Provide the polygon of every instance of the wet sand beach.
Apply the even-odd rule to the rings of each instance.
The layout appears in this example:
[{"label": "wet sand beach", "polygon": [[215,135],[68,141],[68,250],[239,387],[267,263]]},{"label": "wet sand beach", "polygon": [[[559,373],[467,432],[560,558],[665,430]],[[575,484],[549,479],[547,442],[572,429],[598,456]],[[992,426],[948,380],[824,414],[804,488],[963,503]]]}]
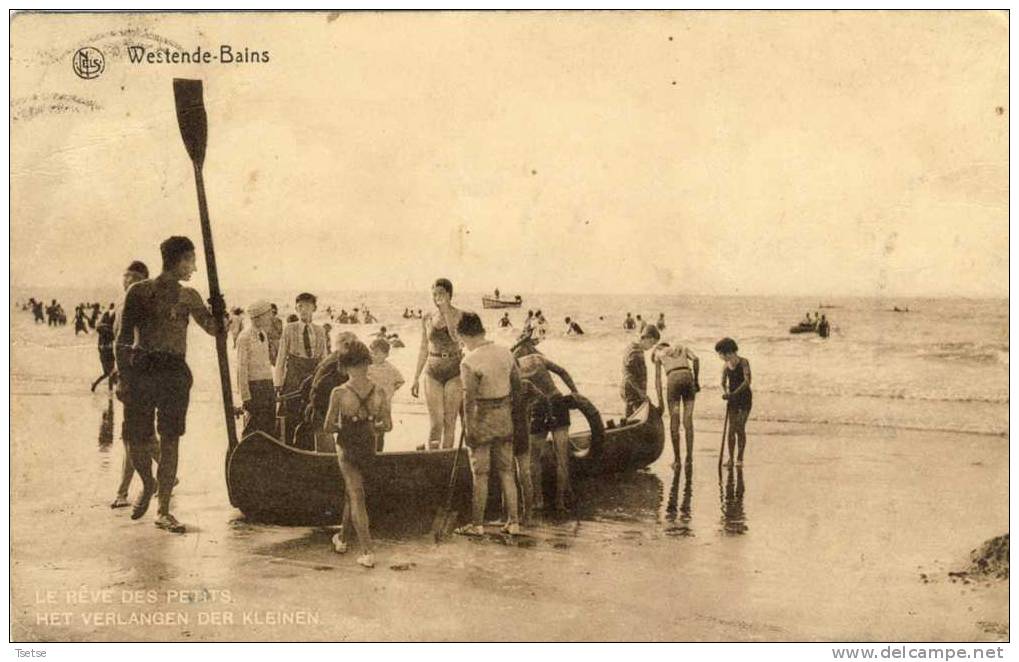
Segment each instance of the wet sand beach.
[{"label": "wet sand beach", "polygon": [[[174,511],[189,533],[177,536],[153,528],[154,511],[135,523],[126,509],[109,509],[123,457],[117,404],[111,443],[99,444],[107,394],[86,391],[96,362],[94,344],[50,348],[32,340],[45,332],[16,317],[12,370],[12,636],[15,641],[414,640],[733,640],[1002,640],[1008,633],[1008,580],[957,582],[946,573],[968,566],[970,549],[1008,530],[1008,440],[992,435],[799,423],[752,422],[746,465],[741,471],[716,472],[720,420],[699,419],[692,474],[674,473],[670,447],[649,470],[577,484],[579,506],[571,518],[544,520],[520,540],[452,538],[436,546],[427,532],[432,513],[418,513],[405,522],[375,522],[377,568],[369,571],[331,550],[328,527],[280,527],[247,522],[227,501],[223,473],[225,438],[207,344],[192,336],[196,386],[181,453]],[[425,424],[419,411],[403,411],[407,428]],[[396,447],[415,439],[394,435]]]}]

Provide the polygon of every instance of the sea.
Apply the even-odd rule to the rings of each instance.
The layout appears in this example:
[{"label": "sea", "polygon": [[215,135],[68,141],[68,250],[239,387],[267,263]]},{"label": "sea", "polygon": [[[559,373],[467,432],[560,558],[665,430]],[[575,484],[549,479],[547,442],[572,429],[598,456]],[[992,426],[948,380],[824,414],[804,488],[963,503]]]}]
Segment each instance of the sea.
[{"label": "sea", "polygon": [[[518,337],[528,310],[543,311],[551,332],[538,348],[569,371],[580,389],[608,419],[622,414],[619,390],[623,352],[636,335],[622,327],[627,312],[652,322],[665,315],[664,340],[684,343],[700,357],[701,389],[694,418],[719,423],[725,413],[720,388],[722,364],[713,347],[721,337],[732,337],[752,367],[754,404],[749,431],[754,423],[805,424],[958,432],[1005,436],[1008,432],[1009,367],[1008,299],[846,298],[603,295],[521,293],[523,304],[520,309],[484,310],[480,293],[456,293],[453,305],[480,313],[492,340],[508,345]],[[432,307],[428,291],[417,292],[318,291],[317,322],[330,322],[326,309],[370,309],[378,324],[341,325],[332,321],[332,334],[350,330],[367,342],[382,326],[402,339],[406,346],[392,351],[390,359],[408,381],[394,399],[394,411],[404,413],[413,430],[395,431],[396,437],[422,441],[428,430],[424,402],[409,395],[421,339],[421,320],[403,318],[404,309],[429,311]],[[62,361],[94,362],[96,375],[99,367],[94,335],[74,337],[73,323],[60,329],[31,329],[31,315],[15,307],[11,325],[26,330],[13,336],[15,354],[25,342]],[[195,377],[193,399],[218,399],[219,389],[212,342],[193,324],[188,353]],[[59,300],[72,315],[77,301],[119,302],[121,295],[114,287],[101,289],[14,291],[15,303],[31,297]],[[229,306],[243,306],[261,296],[277,303],[284,318],[292,311],[295,292],[242,291],[226,294]],[[830,338],[788,332],[807,312],[825,314],[831,323]],[[17,374],[20,362],[13,362],[15,388],[24,388],[52,369],[32,362],[31,374]],[[583,336],[566,336],[564,318],[577,320],[585,332]],[[501,329],[497,321],[508,311],[513,328]],[[68,378],[69,390],[81,385]]]},{"label": "sea", "polygon": [[[995,636],[976,624],[1007,623],[1007,588],[966,588],[962,596],[947,572],[967,566],[969,550],[1008,531],[1008,305],[1006,300],[563,295],[522,293],[523,308],[507,311],[515,328],[498,328],[502,310],[482,310],[480,293],[455,293],[454,305],[479,311],[495,343],[512,344],[528,311],[541,309],[551,326],[540,350],[566,369],[606,419],[620,418],[619,384],[624,350],[636,337],[622,328],[627,311],[653,321],[664,314],[666,340],[684,342],[700,357],[702,390],[696,401],[694,453],[682,470],[674,470],[670,444],[647,470],[573,480],[575,497],[570,515],[538,514],[521,537],[499,538],[495,521],[482,541],[453,536],[438,545],[429,533],[435,504],[403,503],[392,518],[371,516],[378,566],[370,573],[332,549],[333,526],[282,526],[250,519],[230,505],[223,473],[227,445],[214,342],[191,324],[187,359],[195,377],[172,507],[189,532],[177,537],[154,529],[152,513],[137,521],[110,507],[125,454],[119,436],[123,410],[102,386],[93,394],[88,385],[100,372],[95,335],[38,325],[16,303],[30,297],[59,300],[70,314],[78,301],[119,302],[120,292],[111,289],[14,291],[11,324],[11,482],[12,632],[22,640],[503,640],[740,640],[985,639]],[[39,589],[73,592],[86,589],[169,596],[169,590],[230,590],[239,627],[201,624],[202,604],[186,607],[198,624],[144,627],[88,624],[91,605],[63,605],[77,620],[64,626],[40,621]],[[368,340],[383,324],[405,342],[389,359],[411,382],[423,323],[402,317],[405,308],[429,310],[430,295],[424,292],[319,292],[318,321],[328,321],[327,309],[370,308],[379,324],[332,325]],[[748,426],[746,468],[715,469],[725,410],[720,395],[721,362],[712,348],[722,336],[734,338],[753,369],[754,408]],[[386,451],[409,450],[424,442],[429,428],[425,403],[411,396],[408,382],[393,399],[394,430],[386,435]],[[263,610],[311,612],[322,622],[315,627],[244,626],[244,614]],[[276,302],[286,317],[296,292],[226,292],[229,306],[243,306],[261,296]],[[816,309],[831,319],[831,337],[788,333],[791,326]],[[121,600],[105,608],[104,618],[130,619],[154,610]],[[566,316],[579,320],[584,336],[565,336]],[[427,617],[407,618],[407,605],[421,605]],[[570,431],[586,423],[574,415]]]}]

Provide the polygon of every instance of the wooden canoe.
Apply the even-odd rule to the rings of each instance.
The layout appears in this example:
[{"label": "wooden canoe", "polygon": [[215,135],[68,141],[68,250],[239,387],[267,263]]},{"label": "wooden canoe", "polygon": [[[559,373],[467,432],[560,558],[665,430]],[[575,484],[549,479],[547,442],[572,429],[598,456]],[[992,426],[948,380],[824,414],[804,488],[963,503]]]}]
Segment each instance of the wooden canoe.
[{"label": "wooden canoe", "polygon": [[511,300],[495,298],[496,297],[483,296],[482,299],[483,308],[488,309],[515,308],[521,307],[522,303],[522,298],[516,298]]},{"label": "wooden canoe", "polygon": [[[244,437],[230,455],[227,468],[227,482],[231,503],[250,519],[292,525],[304,525],[338,522],[343,511],[342,481],[335,453],[294,448],[263,432],[255,432]],[[456,449],[430,451],[385,452],[376,455],[370,471],[366,472],[366,491],[371,517],[383,517],[401,509],[439,505],[443,500]],[[664,443],[664,430],[660,410],[648,403],[623,425],[605,429],[603,435],[585,430],[570,435],[572,445],[571,472],[578,477],[635,470],[652,464],[661,454]],[[454,505],[461,513],[469,512],[471,477],[466,449],[461,449]],[[546,477],[554,475],[553,458],[546,456]],[[490,500],[497,507],[496,498]]]}]

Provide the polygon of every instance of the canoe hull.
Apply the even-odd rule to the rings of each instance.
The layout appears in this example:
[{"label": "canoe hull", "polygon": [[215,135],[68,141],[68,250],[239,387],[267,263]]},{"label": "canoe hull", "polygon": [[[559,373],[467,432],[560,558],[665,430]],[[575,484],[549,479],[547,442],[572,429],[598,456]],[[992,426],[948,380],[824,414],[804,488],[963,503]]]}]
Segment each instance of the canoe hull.
[{"label": "canoe hull", "polygon": [[[342,513],[343,483],[335,454],[295,449],[264,433],[258,432],[244,437],[230,455],[227,468],[227,480],[231,503],[250,519],[284,524],[301,525],[338,522]],[[382,517],[404,508],[435,508],[443,504],[456,449],[422,452],[388,452],[377,455],[365,478],[369,512],[372,517]],[[641,420],[628,426],[606,430],[602,442],[590,447],[591,434],[586,431],[570,435],[574,452],[571,458],[571,473],[577,478],[636,470],[657,461],[664,447],[664,428],[659,409],[649,405]],[[472,482],[466,448],[462,449],[458,460],[454,505],[462,514],[469,511]],[[547,453],[543,462],[546,479],[554,475],[554,459]],[[489,491],[492,507],[498,507],[498,489]]]},{"label": "canoe hull", "polygon": [[522,305],[522,300],[507,300],[497,299],[490,297],[483,297],[482,300],[483,308],[487,309],[520,308]]}]

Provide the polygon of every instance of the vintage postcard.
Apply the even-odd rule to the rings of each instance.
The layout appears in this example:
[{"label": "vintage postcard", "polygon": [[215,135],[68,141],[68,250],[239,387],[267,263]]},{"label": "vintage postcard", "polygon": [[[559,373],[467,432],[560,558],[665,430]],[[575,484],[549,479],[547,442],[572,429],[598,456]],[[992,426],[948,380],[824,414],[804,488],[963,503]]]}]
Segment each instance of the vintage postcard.
[{"label": "vintage postcard", "polygon": [[990,657],[1009,636],[1008,12],[1004,11],[508,11],[310,12],[16,13],[10,18],[10,506],[11,640],[29,652],[48,642],[391,641],[965,642]]}]

